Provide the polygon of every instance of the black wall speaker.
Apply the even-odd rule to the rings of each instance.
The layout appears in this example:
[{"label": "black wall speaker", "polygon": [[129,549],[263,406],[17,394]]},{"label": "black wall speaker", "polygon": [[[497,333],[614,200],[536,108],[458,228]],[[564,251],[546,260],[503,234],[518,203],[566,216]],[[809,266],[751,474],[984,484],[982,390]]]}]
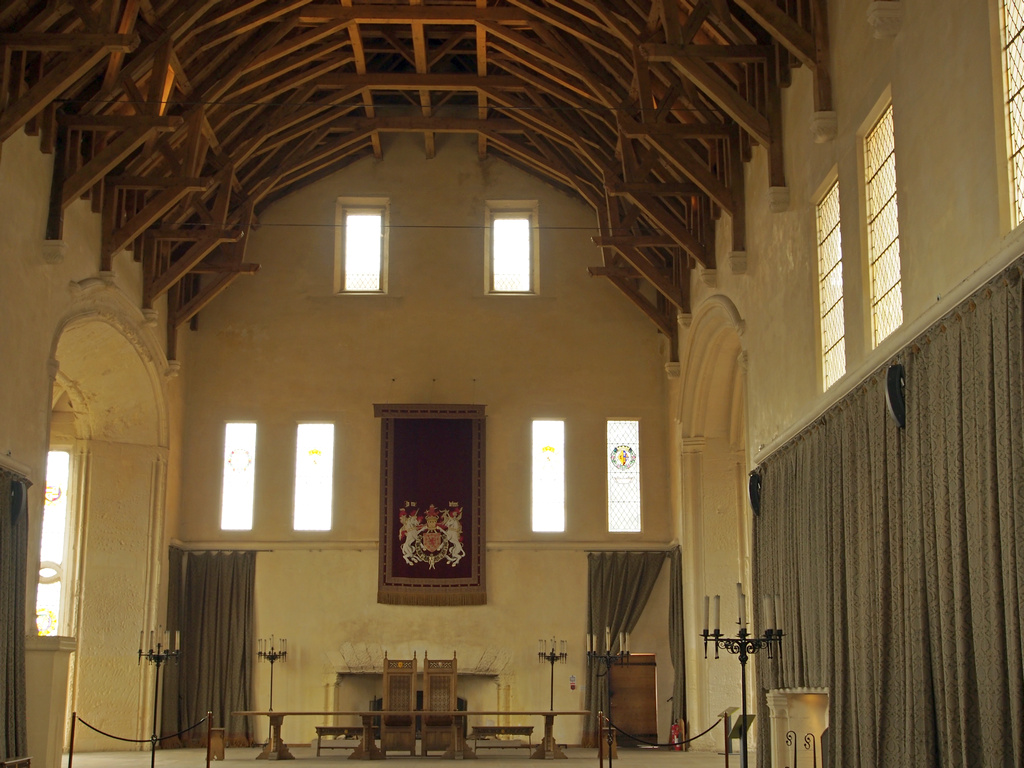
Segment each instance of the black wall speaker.
[{"label": "black wall speaker", "polygon": [[894,363],[887,369],[886,388],[886,400],[890,414],[900,428],[904,428],[906,423],[905,386],[905,376],[904,367],[900,364]]},{"label": "black wall speaker", "polygon": [[760,474],[755,471],[750,473],[749,478],[748,487],[749,499],[752,510],[756,516],[760,513],[761,501],[761,490],[762,480]]}]

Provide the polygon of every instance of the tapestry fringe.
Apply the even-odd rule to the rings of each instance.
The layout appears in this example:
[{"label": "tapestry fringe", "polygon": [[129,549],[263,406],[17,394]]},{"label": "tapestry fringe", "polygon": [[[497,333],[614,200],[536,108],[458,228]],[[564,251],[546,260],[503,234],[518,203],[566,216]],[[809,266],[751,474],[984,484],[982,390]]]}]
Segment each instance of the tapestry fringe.
[{"label": "tapestry fringe", "polygon": [[463,606],[486,605],[486,593],[451,593],[447,592],[431,594],[417,591],[378,590],[378,604],[399,605],[430,606]]}]

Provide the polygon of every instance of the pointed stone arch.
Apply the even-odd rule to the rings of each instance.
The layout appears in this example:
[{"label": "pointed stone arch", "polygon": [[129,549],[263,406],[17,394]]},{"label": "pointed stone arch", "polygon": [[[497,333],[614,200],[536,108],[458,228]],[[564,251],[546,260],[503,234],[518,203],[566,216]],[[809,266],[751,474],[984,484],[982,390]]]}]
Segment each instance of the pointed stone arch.
[{"label": "pointed stone arch", "polygon": [[750,565],[750,528],[743,494],[746,474],[744,321],[732,300],[716,293],[702,302],[681,334],[680,381],[675,417],[679,452],[680,501],[684,572],[683,577],[684,608],[687,636],[687,697],[690,732],[700,732],[712,724],[720,711],[737,703],[739,683],[732,666],[705,664],[699,634],[703,627],[703,596],[722,594],[722,630],[728,634],[735,633],[735,583],[748,581]]},{"label": "pointed stone arch", "polygon": [[[139,703],[151,696],[148,670],[130,664],[112,663],[113,654],[134,654],[134,632],[159,624],[160,583],[166,560],[165,518],[170,430],[166,379],[176,371],[168,364],[156,334],[137,304],[110,280],[99,277],[70,284],[71,302],[54,329],[50,353],[51,403],[50,426],[51,443],[70,447],[75,468],[70,490],[75,498],[70,522],[74,556],[69,564],[67,590],[71,596],[64,630],[77,638],[75,665],[68,683],[73,707],[107,723],[113,731],[142,738],[151,731]],[[96,737],[84,733],[80,745],[83,749],[102,748],[103,743],[87,744]]]}]

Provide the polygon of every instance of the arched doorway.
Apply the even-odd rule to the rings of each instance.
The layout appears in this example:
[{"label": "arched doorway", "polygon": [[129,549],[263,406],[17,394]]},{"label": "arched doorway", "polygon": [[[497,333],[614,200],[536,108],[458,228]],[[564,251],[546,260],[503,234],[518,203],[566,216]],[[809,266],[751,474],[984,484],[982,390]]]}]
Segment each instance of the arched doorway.
[{"label": "arched doorway", "polygon": [[[49,470],[47,500],[39,542],[40,588],[37,605],[51,632],[73,638],[75,651],[68,683],[68,704],[85,720],[104,724],[104,730],[133,739],[148,735],[150,670],[137,664],[139,631],[153,626],[166,536],[163,529],[167,471],[167,409],[162,374],[163,356],[139,312],[114,288],[96,285],[82,294],[76,310],[67,315],[54,338],[52,360],[53,389],[50,418],[50,465],[62,458],[68,464],[61,495],[52,491]],[[76,749],[120,749],[126,746],[82,728],[76,733]],[[52,526],[50,498],[64,495],[64,526]],[[54,531],[63,532],[63,544],[52,541]]]},{"label": "arched doorway", "polygon": [[[703,644],[698,636],[704,625],[703,596],[721,595],[721,628],[724,634],[735,635],[738,612],[736,582],[750,583],[750,523],[746,505],[745,388],[745,356],[742,343],[744,324],[731,300],[717,294],[702,302],[682,338],[679,397],[675,416],[680,460],[684,598],[687,631],[688,703],[691,733],[698,733],[711,725],[725,708],[740,706],[740,672],[732,658],[705,661]],[[721,732],[717,730],[703,739],[703,746],[721,745]]]}]

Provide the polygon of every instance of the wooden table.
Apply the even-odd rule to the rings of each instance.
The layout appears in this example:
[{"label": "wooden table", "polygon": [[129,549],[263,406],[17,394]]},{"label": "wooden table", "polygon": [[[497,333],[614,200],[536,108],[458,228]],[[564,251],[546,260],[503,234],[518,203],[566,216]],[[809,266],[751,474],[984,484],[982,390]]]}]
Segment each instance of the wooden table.
[{"label": "wooden table", "polygon": [[350,711],[241,711],[232,713],[239,716],[268,716],[270,721],[270,737],[266,745],[256,759],[294,759],[281,735],[283,721],[286,716],[343,716],[360,717],[362,725],[362,739],[349,758],[369,760],[384,759],[385,755],[377,745],[374,733],[374,720],[385,714],[415,717],[427,714],[453,717],[451,746],[442,757],[448,759],[476,759],[476,752],[466,743],[460,721],[473,716],[505,716],[544,717],[544,736],[529,758],[534,759],[544,759],[550,757],[563,760],[567,757],[556,742],[552,732],[555,716],[584,716],[590,713],[584,710],[562,711],[484,711],[380,710],[354,710]]}]

